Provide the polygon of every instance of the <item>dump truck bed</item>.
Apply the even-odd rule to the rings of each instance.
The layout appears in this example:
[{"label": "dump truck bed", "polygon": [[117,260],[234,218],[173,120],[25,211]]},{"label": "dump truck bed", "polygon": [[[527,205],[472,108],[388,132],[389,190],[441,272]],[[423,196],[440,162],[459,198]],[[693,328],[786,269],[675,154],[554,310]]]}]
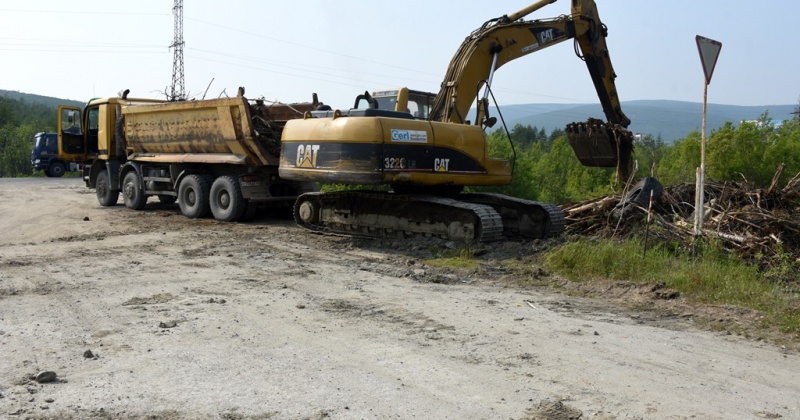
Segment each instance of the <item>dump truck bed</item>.
[{"label": "dump truck bed", "polygon": [[207,100],[176,102],[129,106],[123,106],[125,148],[132,159],[185,162],[190,161],[227,163],[253,166],[278,165],[278,155],[269,152],[277,145],[279,139],[266,133],[255,132],[252,124],[251,106],[245,97],[237,97]]}]

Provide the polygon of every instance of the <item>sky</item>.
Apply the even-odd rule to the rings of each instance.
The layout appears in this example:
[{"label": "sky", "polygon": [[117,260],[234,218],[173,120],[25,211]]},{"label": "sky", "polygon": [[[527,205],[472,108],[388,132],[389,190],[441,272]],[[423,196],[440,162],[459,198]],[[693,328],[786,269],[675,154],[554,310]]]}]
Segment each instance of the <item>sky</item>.
[{"label": "sky", "polygon": [[[185,0],[183,7],[184,70],[186,95],[195,99],[234,96],[239,86],[245,87],[247,97],[287,102],[311,101],[312,93],[335,108],[350,108],[360,92],[402,87],[437,92],[451,58],[465,37],[487,20],[522,9],[534,0],[455,1],[431,0],[385,1],[370,0],[306,1]],[[694,36],[699,35],[716,40],[723,44],[708,90],[708,103],[739,105],[797,105],[800,94],[797,18],[800,14],[800,0],[596,0],[598,11],[609,32],[607,41],[617,80],[620,101],[658,99],[703,102],[704,76]],[[172,82],[174,23],[173,0],[106,1],[0,0],[0,89],[82,101],[95,97],[113,96],[128,88],[132,97],[164,98]],[[504,65],[494,77],[493,91],[500,104],[558,103],[598,103],[586,66],[575,54],[569,40]],[[570,13],[570,0],[560,0],[529,15],[526,19],[544,19]]]}]

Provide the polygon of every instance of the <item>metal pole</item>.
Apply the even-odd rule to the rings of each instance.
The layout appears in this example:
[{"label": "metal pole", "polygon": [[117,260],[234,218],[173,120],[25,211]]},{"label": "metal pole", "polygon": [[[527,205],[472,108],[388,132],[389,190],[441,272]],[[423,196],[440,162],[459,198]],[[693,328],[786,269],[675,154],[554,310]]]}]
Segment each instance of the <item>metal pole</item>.
[{"label": "metal pole", "polygon": [[706,141],[705,137],[706,127],[707,100],[708,82],[704,78],[704,88],[702,114],[701,137],[701,160],[697,178],[697,187],[695,209],[695,223],[694,232],[695,236],[701,236],[702,234],[704,220],[704,199],[705,165],[705,145]]},{"label": "metal pole", "polygon": [[654,195],[653,189],[650,190],[649,202],[647,211],[646,228],[644,243],[644,247],[643,256],[645,256],[648,248],[648,244],[649,228],[652,210]]},{"label": "metal pole", "polygon": [[490,73],[487,79],[485,89],[483,95],[483,99],[488,98],[490,88],[496,68],[497,60],[498,60],[499,52],[495,52],[492,59],[492,65],[491,63]]}]

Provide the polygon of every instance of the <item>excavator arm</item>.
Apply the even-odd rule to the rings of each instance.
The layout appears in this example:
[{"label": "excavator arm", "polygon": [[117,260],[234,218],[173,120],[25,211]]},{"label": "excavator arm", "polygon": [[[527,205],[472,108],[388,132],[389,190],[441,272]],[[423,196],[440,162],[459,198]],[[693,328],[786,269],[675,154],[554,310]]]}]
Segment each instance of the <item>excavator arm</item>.
[{"label": "excavator arm", "polygon": [[630,122],[621,109],[614,80],[616,78],[606,43],[607,29],[600,19],[594,0],[572,0],[571,14],[551,19],[525,20],[521,18],[557,0],[542,0],[517,12],[487,21],[467,37],[452,58],[439,92],[434,100],[429,120],[465,124],[471,123],[468,113],[473,104],[477,103],[477,114],[473,120],[475,125],[492,125],[487,120],[488,102],[486,84],[490,85],[496,70],[509,62],[571,39],[576,43],[575,50],[586,64],[608,123],[592,119],[586,122],[570,124],[566,130],[571,144],[581,162],[588,166],[616,166],[621,177],[627,177],[626,168],[632,149],[632,135],[626,129]]}]

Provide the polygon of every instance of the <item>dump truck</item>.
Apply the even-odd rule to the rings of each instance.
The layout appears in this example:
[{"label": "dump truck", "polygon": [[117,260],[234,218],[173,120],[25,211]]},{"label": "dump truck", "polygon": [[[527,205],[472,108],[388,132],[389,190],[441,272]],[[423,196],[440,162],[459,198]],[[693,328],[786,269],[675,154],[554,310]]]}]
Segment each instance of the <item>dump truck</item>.
[{"label": "dump truck", "polygon": [[59,153],[62,159],[83,162],[83,178],[87,187],[94,188],[101,206],[115,206],[122,195],[125,206],[135,210],[144,209],[150,197],[156,197],[162,203],[171,204],[177,201],[181,211],[187,217],[198,218],[210,215],[221,221],[237,221],[250,218],[261,208],[267,207],[290,213],[297,195],[315,190],[315,183],[283,180],[278,174],[281,132],[287,120],[302,117],[303,113],[321,106],[314,94],[312,102],[286,104],[246,99],[242,88],[236,97],[205,100],[169,102],[159,100],[129,98],[126,90],[121,96],[91,100],[84,108],[60,106],[58,112],[59,141],[64,147]]}]

